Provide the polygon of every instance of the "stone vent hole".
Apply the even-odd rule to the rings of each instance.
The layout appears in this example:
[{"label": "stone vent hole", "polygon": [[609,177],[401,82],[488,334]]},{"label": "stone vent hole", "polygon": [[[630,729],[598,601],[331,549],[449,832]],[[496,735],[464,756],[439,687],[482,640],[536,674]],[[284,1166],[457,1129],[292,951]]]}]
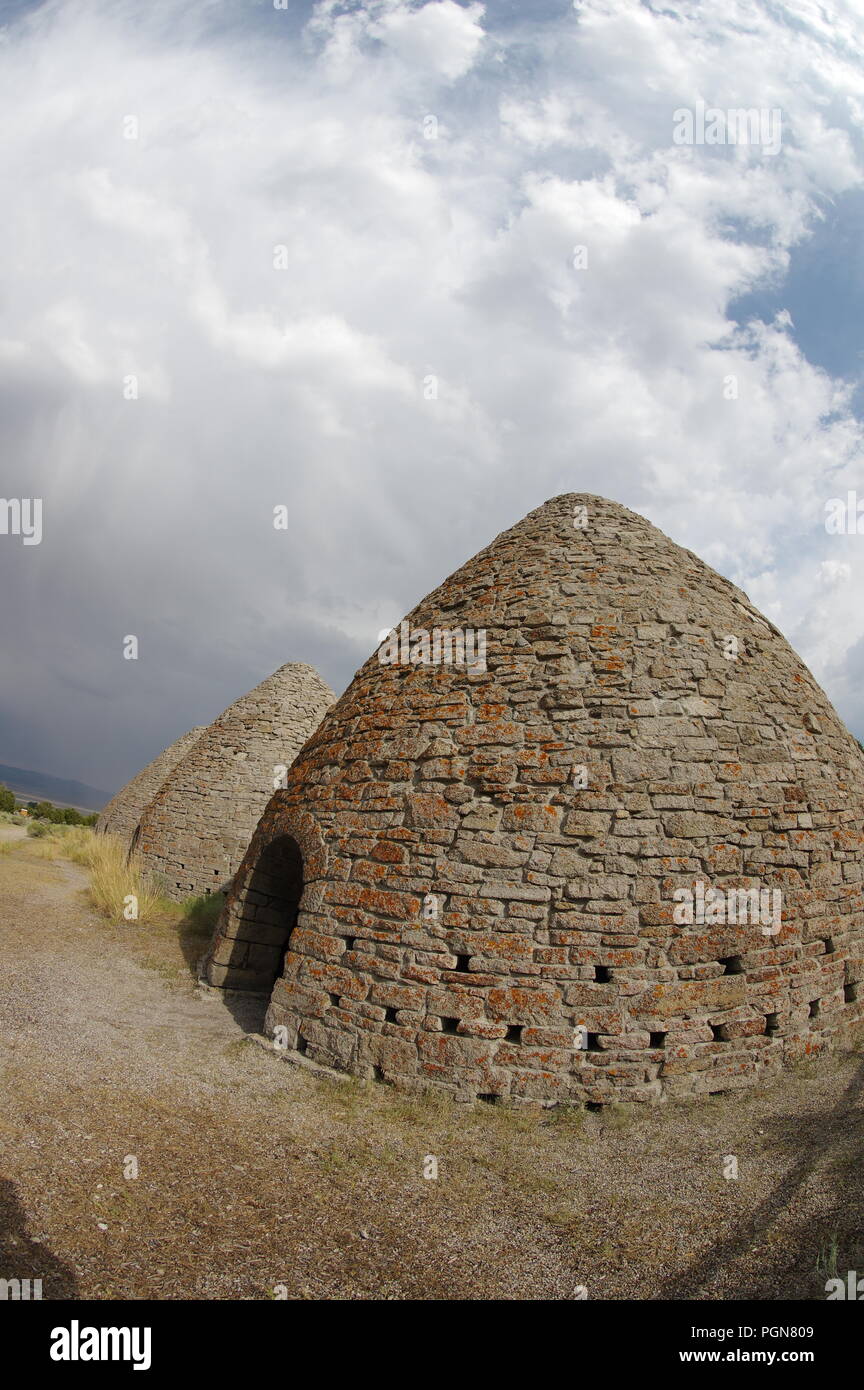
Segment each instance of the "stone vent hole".
[{"label": "stone vent hole", "polygon": [[745,973],[740,955],[733,955],[726,958],[722,958],[719,962],[724,968],[724,975],[735,975]]}]

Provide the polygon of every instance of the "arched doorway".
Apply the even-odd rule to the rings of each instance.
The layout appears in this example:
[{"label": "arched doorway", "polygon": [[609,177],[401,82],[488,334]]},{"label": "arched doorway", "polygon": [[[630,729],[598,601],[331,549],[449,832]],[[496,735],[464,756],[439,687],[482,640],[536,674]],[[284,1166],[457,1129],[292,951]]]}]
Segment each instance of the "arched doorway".
[{"label": "arched doorway", "polygon": [[281,975],[290,937],[296,923],[303,890],[303,858],[296,841],[287,834],[275,837],[267,844],[217,929],[217,935],[207,966],[207,979],[223,988],[246,991],[269,996],[276,979]]}]

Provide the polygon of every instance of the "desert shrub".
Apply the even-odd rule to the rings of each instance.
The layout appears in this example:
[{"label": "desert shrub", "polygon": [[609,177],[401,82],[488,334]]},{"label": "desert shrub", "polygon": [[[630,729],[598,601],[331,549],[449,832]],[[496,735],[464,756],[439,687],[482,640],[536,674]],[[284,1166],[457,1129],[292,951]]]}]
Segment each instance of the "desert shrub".
[{"label": "desert shrub", "polygon": [[63,856],[71,861],[88,867],[91,860],[95,838],[91,830],[80,826],[55,827],[55,835],[60,843]]},{"label": "desert shrub", "polygon": [[53,824],[41,821],[30,821],[27,825],[27,834],[31,840],[30,853],[38,859],[49,860],[66,857],[72,857],[67,851],[67,843],[75,828],[60,824]]},{"label": "desert shrub", "polygon": [[36,844],[32,846],[31,853],[40,859],[53,860],[63,858],[89,868],[91,855],[91,843],[95,838],[91,830],[59,823],[45,826],[38,832]]},{"label": "desert shrub", "polygon": [[96,813],[85,815],[73,807],[59,807],[48,801],[44,800],[37,803],[29,802],[27,807],[33,815],[57,825],[70,825],[74,826],[95,824],[97,817]]}]

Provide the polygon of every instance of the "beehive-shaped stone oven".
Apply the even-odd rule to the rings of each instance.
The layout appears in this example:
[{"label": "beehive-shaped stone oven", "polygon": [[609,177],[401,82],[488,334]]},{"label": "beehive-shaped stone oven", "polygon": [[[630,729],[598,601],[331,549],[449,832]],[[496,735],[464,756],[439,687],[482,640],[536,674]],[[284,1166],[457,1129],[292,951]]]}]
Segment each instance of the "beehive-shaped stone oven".
[{"label": "beehive-shaped stone oven", "polygon": [[[719,1091],[748,1084],[788,1063],[849,1039],[861,1019],[863,755],[790,645],[737,588],[630,510],[595,496],[553,499],[496,539],[417,606],[393,640],[368,660],[298,758],[261,820],[223,911],[205,969],[212,985],[271,992],[266,1028],[277,1041],[324,1064],[415,1089],[435,1083],[462,1097],[597,1103]],[[475,661],[458,664],[460,629]]]},{"label": "beehive-shaped stone oven", "polygon": [[166,895],[178,901],[227,888],[280,775],[279,768],[287,768],[336,697],[312,666],[296,662],[285,665],[225,710],[178,763],[143,813],[136,845],[148,873],[158,874]]},{"label": "beehive-shaped stone oven", "polygon": [[109,801],[98,817],[95,828],[98,833],[109,833],[124,839],[128,849],[135,837],[143,811],[179,762],[191,749],[206,730],[202,727],[197,727],[183,735],[162,752],[140,772]]}]

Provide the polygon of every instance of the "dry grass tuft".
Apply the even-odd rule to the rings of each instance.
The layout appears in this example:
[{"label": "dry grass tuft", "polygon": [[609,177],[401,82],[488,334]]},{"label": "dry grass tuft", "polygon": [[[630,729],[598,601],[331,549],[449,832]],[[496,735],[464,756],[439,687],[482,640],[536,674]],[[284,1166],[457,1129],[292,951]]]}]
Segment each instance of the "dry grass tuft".
[{"label": "dry grass tuft", "polygon": [[644,1118],[644,1107],[640,1109],[638,1104],[631,1102],[611,1102],[603,1107],[602,1116],[602,1123],[610,1128],[619,1129],[626,1128],[635,1122]]},{"label": "dry grass tuft", "polygon": [[541,1122],[544,1128],[549,1127],[568,1132],[578,1133],[585,1125],[586,1112],[582,1106],[570,1104],[559,1104],[544,1112]]},{"label": "dry grass tuft", "polygon": [[[91,828],[54,826],[47,834],[28,840],[26,849],[29,856],[44,860],[65,859],[87,868],[89,874],[88,893],[92,905],[101,913],[110,918],[149,922],[165,908],[158,885],[151,881],[144,872],[140,858],[136,853],[128,856],[125,842],[112,835],[96,835]],[[126,917],[127,910],[135,912],[136,916]]]},{"label": "dry grass tuft", "polygon": [[95,836],[80,862],[85,862],[89,870],[89,896],[96,909],[112,918],[126,917],[127,910],[134,910],[136,915],[126,920],[151,921],[163,905],[159,889],[145,874],[140,857],[134,853],[128,856],[124,844],[115,837],[108,835]]},{"label": "dry grass tuft", "polygon": [[90,849],[96,837],[91,829],[84,827],[65,827],[55,826],[43,835],[30,838],[27,843],[27,851],[31,857],[46,860],[65,858],[84,865],[89,863]]},{"label": "dry grass tuft", "polygon": [[456,1104],[447,1093],[430,1087],[415,1094],[394,1092],[392,1098],[388,1097],[392,1113],[399,1119],[409,1125],[418,1125],[427,1127],[431,1124],[442,1124],[452,1119],[456,1112]]}]

